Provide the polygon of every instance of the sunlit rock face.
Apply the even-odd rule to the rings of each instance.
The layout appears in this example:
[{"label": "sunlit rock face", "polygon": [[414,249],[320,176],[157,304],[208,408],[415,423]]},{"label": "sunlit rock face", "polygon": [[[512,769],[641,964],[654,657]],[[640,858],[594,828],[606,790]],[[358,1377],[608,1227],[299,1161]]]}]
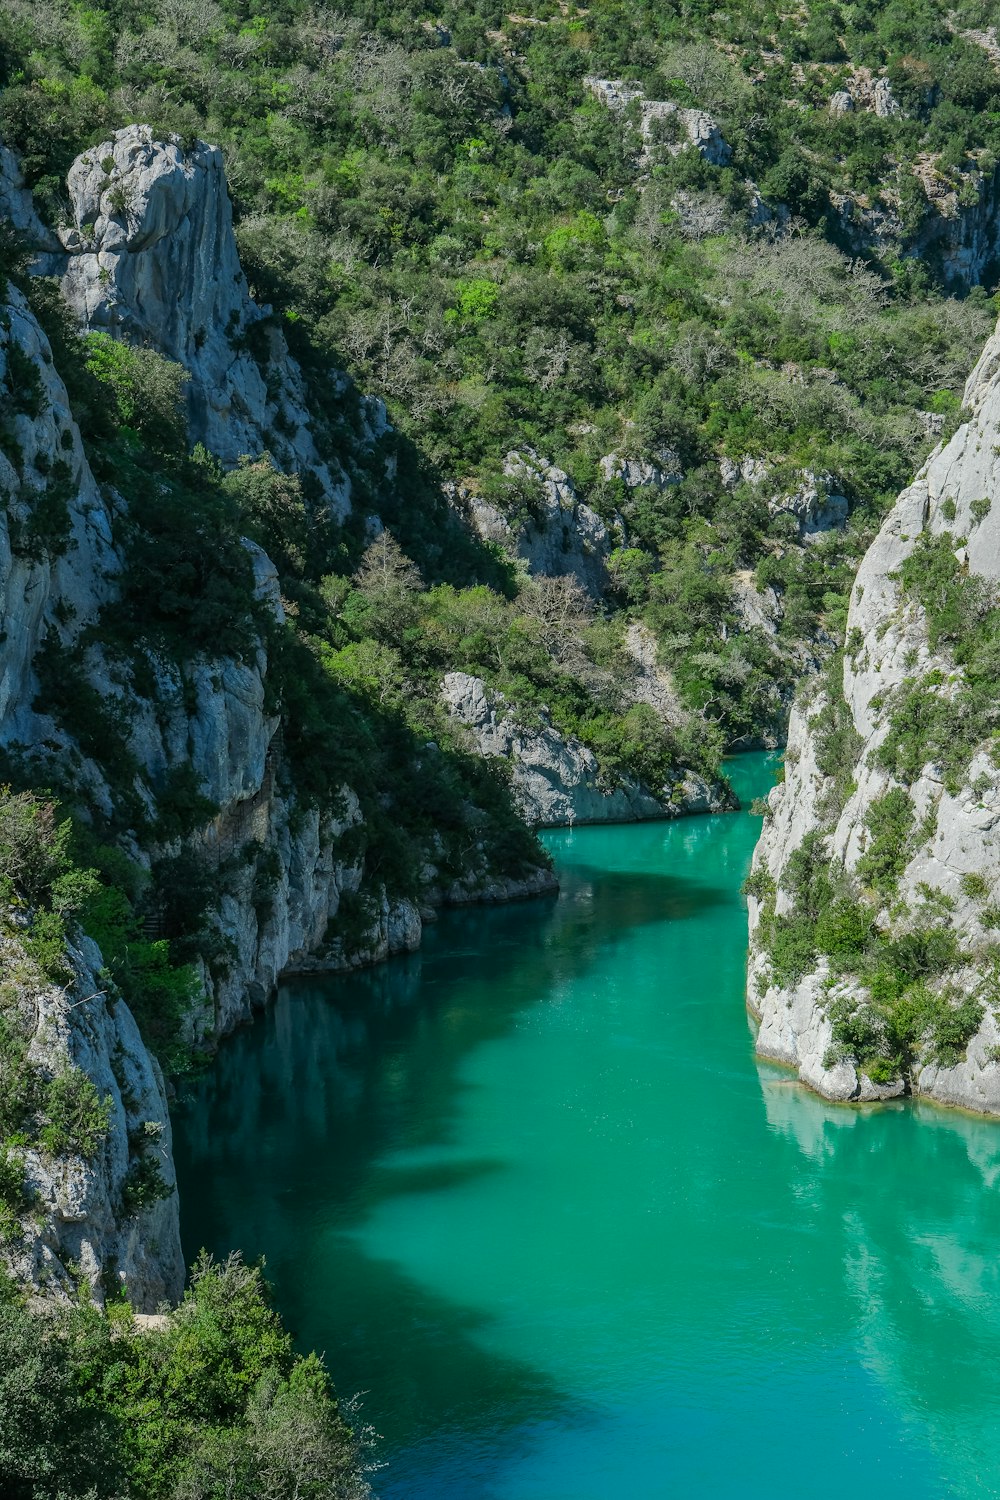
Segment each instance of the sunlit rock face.
[{"label": "sunlit rock face", "polygon": [[318,453],[311,429],[305,381],[270,310],[252,301],[239,258],[222,155],[218,148],[199,142],[191,148],[153,139],[148,127],[134,125],[78,156],[67,177],[74,224],[61,231],[63,289],[82,325],[150,345],[187,369],[190,433],[227,465],[267,450],[281,467],[293,472],[306,467],[318,480],[334,513],[344,516],[350,507],[350,487],[345,475],[334,475]]},{"label": "sunlit rock face", "polygon": [[[953,538],[957,562],[969,574],[1000,581],[1000,337],[993,334],[969,379],[963,400],[970,419],[936,450],[899,499],[862,562],[851,594],[842,690],[837,699],[857,734],[858,751],[843,807],[831,818],[832,779],[820,766],[822,694],[798,702],[789,729],[784,784],[774,789],[752,867],[775,881],[777,913],[792,910],[794,877],[790,863],[810,835],[822,835],[825,852],[855,880],[871,838],[872,807],[898,784],[874,759],[890,729],[894,691],[905,682],[929,678],[932,690],[947,698],[959,688],[954,659],[931,649],[924,609],[904,593],[899,571],[924,536]],[[959,786],[948,785],[940,767],[929,760],[906,789],[912,805],[912,827],[896,892],[877,915],[881,928],[894,936],[917,928],[932,908],[957,936],[967,957],[941,980],[956,1002],[981,994],[993,941],[992,912],[1000,886],[1000,774],[986,744],[973,754]],[[830,1010],[839,999],[864,1004],[869,996],[856,980],[831,977],[824,960],[792,988],[774,984],[762,934],[763,901],[751,895],[748,1003],[760,1020],[757,1051],[797,1067],[803,1080],[832,1099],[870,1099],[910,1090],[950,1104],[1000,1114],[1000,1024],[987,996],[979,1025],[953,1066],[936,1061],[927,1036],[918,1042],[916,1059],[906,1078],[875,1082],[850,1060],[833,1061]]]}]

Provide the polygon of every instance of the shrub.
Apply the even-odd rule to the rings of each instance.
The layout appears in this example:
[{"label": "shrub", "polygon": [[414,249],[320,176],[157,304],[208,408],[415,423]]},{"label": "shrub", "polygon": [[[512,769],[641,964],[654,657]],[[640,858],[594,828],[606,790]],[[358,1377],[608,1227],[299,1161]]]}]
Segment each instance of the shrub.
[{"label": "shrub", "polygon": [[960,878],[960,887],[963,893],[968,899],[978,902],[984,902],[988,896],[990,888],[988,882],[981,872],[967,872]]},{"label": "shrub", "polygon": [[95,1155],[105,1140],[110,1123],[111,1111],[111,1097],[101,1098],[93,1081],[80,1069],[67,1066],[60,1070],[41,1090],[40,1106],[44,1121],[40,1135],[42,1145],[52,1156],[79,1155],[88,1159]]},{"label": "shrub", "polygon": [[119,421],[134,432],[155,451],[174,455],[186,448],[186,419],[184,413],[184,393],[189,377],[183,368],[150,349],[134,347],[102,333],[89,333],[85,339],[88,371],[109,389],[115,402]]},{"label": "shrub", "polygon": [[860,877],[868,882],[883,896],[891,894],[909,858],[909,842],[914,820],[914,808],[908,793],[900,788],[893,788],[871,804],[866,815],[866,824],[870,837],[866,851],[858,861],[857,870]]},{"label": "shrub", "polygon": [[134,1217],[149,1209],[156,1203],[172,1196],[174,1188],[166,1183],[159,1161],[147,1151],[130,1164],[122,1188],[122,1211],[126,1217]]}]

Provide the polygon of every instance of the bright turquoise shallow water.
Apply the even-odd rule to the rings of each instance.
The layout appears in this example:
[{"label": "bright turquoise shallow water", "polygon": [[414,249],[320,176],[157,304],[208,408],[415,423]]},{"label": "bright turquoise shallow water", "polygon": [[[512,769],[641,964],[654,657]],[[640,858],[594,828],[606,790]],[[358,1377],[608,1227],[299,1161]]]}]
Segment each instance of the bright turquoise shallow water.
[{"label": "bright turquoise shallow water", "polygon": [[[739,815],[550,835],[563,890],[559,900],[445,915],[419,955],[349,979],[289,986],[259,1024],[230,1040],[175,1120],[186,1247],[265,1254],[281,1308],[303,1345],[323,1349],[342,1391],[366,1390],[365,1413],[384,1436],[378,1494],[390,1500],[615,1500],[619,1497],[830,1497],[902,1485],[910,1498],[1000,1496],[1000,1125],[910,1106],[863,1111],[828,1106],[755,1059],[742,1006],[746,914],[738,892],[760,823]],[[763,756],[736,765],[740,793],[764,790],[772,778]]]}]

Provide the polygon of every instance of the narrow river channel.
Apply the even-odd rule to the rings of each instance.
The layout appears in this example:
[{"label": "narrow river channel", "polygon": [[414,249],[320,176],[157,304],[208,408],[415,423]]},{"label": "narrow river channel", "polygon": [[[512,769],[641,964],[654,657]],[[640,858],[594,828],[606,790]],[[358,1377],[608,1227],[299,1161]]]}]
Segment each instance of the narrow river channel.
[{"label": "narrow river channel", "polygon": [[[562,882],[560,899],[444,914],[417,955],[353,977],[288,985],[258,1024],[226,1041],[209,1075],[188,1086],[174,1122],[186,1249],[263,1255],[282,1311],[303,1347],[323,1350],[343,1394],[365,1390],[365,1415],[383,1436],[374,1487],[383,1500],[607,1500],[668,1497],[829,1497],[904,1485],[908,1498],[1000,1496],[1000,1124],[907,1104],[863,1110],[825,1105],[778,1070],[757,1065],[743,1007],[746,919],[740,891],[760,822],[745,813],[666,824],[581,829],[546,836]],[[733,778],[746,801],[773,783],[776,761],[751,755],[734,764]]]}]

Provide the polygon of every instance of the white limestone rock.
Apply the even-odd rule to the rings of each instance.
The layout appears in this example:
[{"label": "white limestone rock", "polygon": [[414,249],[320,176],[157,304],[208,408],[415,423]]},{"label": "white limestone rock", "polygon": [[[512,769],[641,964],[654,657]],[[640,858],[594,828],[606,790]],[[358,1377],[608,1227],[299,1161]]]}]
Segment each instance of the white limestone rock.
[{"label": "white limestone rock", "polygon": [[875,81],[872,91],[872,104],[875,114],[882,118],[889,118],[901,114],[901,106],[894,96],[890,81],[886,76]]},{"label": "white limestone rock", "polygon": [[[21,294],[10,287],[0,299],[0,382],[9,385],[16,377],[8,373],[12,346],[33,365],[40,385],[40,411],[19,413],[8,418],[20,454],[17,464],[0,452],[0,584],[0,618],[4,630],[0,644],[0,744],[30,743],[36,718],[32,705],[38,686],[32,662],[48,631],[64,640],[94,620],[101,605],[112,595],[120,561],[113,547],[110,513],[87,462],[63,381],[54,366],[49,342]],[[54,475],[54,459],[66,467],[69,478],[57,481],[68,490],[68,538],[65,550],[55,557],[45,546],[19,543],[19,533],[31,534],[34,508]]]},{"label": "white limestone rock", "polygon": [[[947,656],[932,653],[921,608],[902,594],[898,572],[924,532],[968,538],[956,555],[969,571],[1000,582],[1000,478],[995,455],[1000,446],[1000,340],[994,333],[970,377],[964,399],[972,418],[932,454],[910,487],[903,492],[862,562],[853,588],[848,618],[843,697],[861,744],[851,791],[827,839],[828,852],[852,873],[868,844],[867,818],[873,805],[894,783],[871,759],[888,731],[892,691],[906,679],[940,672],[939,693],[953,693],[954,665]],[[920,912],[928,891],[939,895],[955,933],[973,955],[994,943],[988,908],[1000,902],[1000,777],[986,745],[972,757],[960,788],[948,790],[936,765],[926,764],[909,787],[915,832],[896,894],[904,914]],[[845,1073],[833,1078],[823,1073],[821,1047],[830,999],[821,965],[789,993],[769,984],[767,960],[759,942],[760,903],[751,896],[748,1004],[761,1017],[758,1050],[798,1067],[801,1078],[829,1097],[870,1098],[863,1074],[854,1089]],[[777,912],[787,911],[789,900],[780,883],[792,855],[808,834],[830,827],[824,804],[832,787],[816,763],[816,734],[810,722],[823,704],[818,700],[797,705],[790,724],[785,782],[770,794],[768,816],[753,859],[754,871],[766,870],[778,885]],[[961,1061],[946,1067],[921,1051],[910,1078],[893,1083],[939,1102],[1000,1114],[1000,1073],[994,1053],[1000,1041],[997,1015],[989,1002]],[[945,977],[958,995],[979,994],[985,970],[974,960]],[[880,919],[903,928],[912,917],[885,912]]]},{"label": "white limestone rock", "polygon": [[36,251],[59,251],[59,240],[48,227],[44,225],[36,210],[30,190],[25,187],[19,160],[15,152],[0,142],[0,220],[7,220],[22,235],[29,246]]},{"label": "white limestone rock", "polygon": [[333,473],[320,457],[312,435],[304,378],[269,310],[253,303],[238,257],[222,155],[217,148],[200,142],[185,151],[177,141],[155,141],[148,126],[132,125],[77,157],[67,177],[74,223],[63,232],[62,284],[68,300],[84,326],[153,347],[189,371],[188,404],[191,439],[202,442],[226,465],[267,450],[284,470],[307,468],[318,478],[332,512],[343,517],[351,505],[347,476]]},{"label": "white limestone rock", "polygon": [[675,155],[688,145],[694,146],[707,161],[714,165],[724,166],[731,160],[732,150],[723,138],[716,122],[707,112],[694,108],[686,108],[669,101],[648,100],[642,86],[588,75],[583,81],[586,88],[609,109],[615,112],[622,112],[638,101],[640,114],[640,129],[645,145],[643,156],[647,156],[659,121],[671,120],[676,123],[681,139],[667,143],[666,150]]}]

